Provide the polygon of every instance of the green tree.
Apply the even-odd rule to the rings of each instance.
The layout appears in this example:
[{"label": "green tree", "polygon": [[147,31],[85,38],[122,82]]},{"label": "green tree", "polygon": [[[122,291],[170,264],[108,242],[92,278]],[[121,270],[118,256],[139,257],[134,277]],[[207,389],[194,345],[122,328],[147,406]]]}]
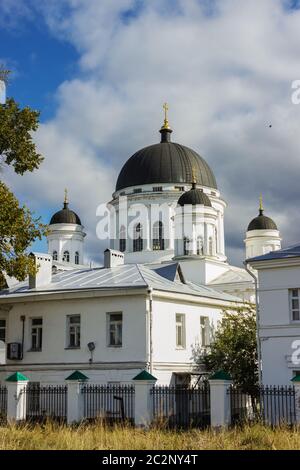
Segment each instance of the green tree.
[{"label": "green tree", "polygon": [[[0,287],[5,285],[4,272],[20,280],[24,280],[25,276],[34,271],[33,262],[26,250],[35,239],[40,239],[46,232],[46,227],[41,223],[40,218],[35,218],[26,206],[20,206],[19,202],[7,185],[0,181]],[[14,99],[8,98],[5,104],[0,105],[0,157],[1,171],[4,171],[5,166],[11,166],[16,173],[21,175],[28,171],[32,171],[38,168],[43,159],[41,155],[37,153],[35,145],[32,139],[32,133],[37,130],[39,121],[39,112],[33,110],[28,107],[21,109]]]},{"label": "green tree", "polygon": [[257,350],[256,327],[256,313],[254,308],[241,308],[236,311],[225,311],[217,330],[210,348],[203,354],[200,349],[195,351],[195,359],[197,363],[204,365],[208,371],[215,372],[219,370],[223,370],[229,374],[237,385],[247,394],[255,395],[258,387],[258,365]]}]

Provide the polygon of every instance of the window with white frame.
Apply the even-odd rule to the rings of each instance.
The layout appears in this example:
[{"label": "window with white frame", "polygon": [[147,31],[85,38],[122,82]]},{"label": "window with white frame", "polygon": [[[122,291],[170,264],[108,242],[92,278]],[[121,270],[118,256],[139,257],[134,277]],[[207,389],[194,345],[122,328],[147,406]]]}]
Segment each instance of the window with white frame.
[{"label": "window with white frame", "polygon": [[163,229],[163,223],[160,221],[158,221],[154,223],[153,228],[153,232],[152,249],[155,251],[160,250],[164,250],[164,246]]},{"label": "window with white frame", "polygon": [[53,251],[53,255],[51,256],[53,256],[53,260],[58,260],[58,256],[57,251]]},{"label": "window with white frame", "polygon": [[143,250],[143,231],[142,226],[139,222],[135,227],[134,232],[133,246],[133,250],[134,252],[138,252]]},{"label": "window with white frame", "polygon": [[183,251],[185,256],[190,254],[190,242],[189,238],[185,237],[184,236],[183,245]]},{"label": "window with white frame", "polygon": [[197,255],[202,255],[204,254],[203,249],[203,238],[202,236],[198,236],[197,239]]},{"label": "window with white frame", "polygon": [[64,251],[63,256],[63,261],[66,262],[70,262],[70,255],[69,251]]},{"label": "window with white frame", "polygon": [[176,314],[176,347],[179,348],[185,348],[185,315],[183,314]]},{"label": "window with white frame", "polygon": [[122,346],[122,332],[123,316],[121,312],[116,312],[112,313],[107,313],[108,335],[108,346],[118,346],[118,347]]},{"label": "window with white frame", "polygon": [[42,349],[42,337],[43,323],[43,319],[41,318],[32,318],[31,321],[31,350],[34,351],[41,351]]},{"label": "window with white frame", "polygon": [[79,264],[79,253],[77,250],[75,253],[75,264]]},{"label": "window with white frame", "polygon": [[290,304],[291,320],[294,321],[300,321],[300,316],[299,301],[299,297],[300,289],[291,289],[289,290]]},{"label": "window with white frame", "polygon": [[80,315],[69,315],[71,316],[67,316],[67,346],[71,348],[79,348],[80,346],[80,332],[81,320]]},{"label": "window with white frame", "polygon": [[0,319],[0,341],[6,342],[4,341],[6,341],[6,320],[4,319]]},{"label": "window with white frame", "polygon": [[200,337],[201,347],[206,347],[210,345],[210,328],[209,317],[204,316],[200,316]]}]

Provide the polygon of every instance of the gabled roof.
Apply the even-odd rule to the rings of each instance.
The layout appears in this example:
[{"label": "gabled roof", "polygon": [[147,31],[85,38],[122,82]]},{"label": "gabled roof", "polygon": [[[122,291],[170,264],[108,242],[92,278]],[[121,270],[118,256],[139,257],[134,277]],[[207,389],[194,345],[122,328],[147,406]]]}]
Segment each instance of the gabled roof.
[{"label": "gabled roof", "polygon": [[291,258],[295,258],[300,257],[300,244],[297,244],[286,248],[274,251],[272,251],[264,255],[259,256],[248,259],[246,261],[250,263],[256,261],[274,260]]},{"label": "gabled roof", "polygon": [[73,291],[83,291],[91,289],[99,290],[120,289],[129,289],[144,288],[145,290],[150,288],[160,291],[186,294],[232,302],[240,302],[239,298],[216,291],[206,286],[197,285],[190,282],[182,283],[176,274],[180,271],[180,266],[176,263],[166,265],[165,269],[156,267],[154,269],[144,265],[132,264],[124,265],[112,268],[76,269],[68,271],[63,271],[53,274],[51,283],[40,288],[30,289],[26,280],[18,285],[0,292],[0,299],[11,298],[19,298],[24,296],[45,293],[55,293]]},{"label": "gabled roof", "polygon": [[246,270],[241,268],[235,267],[229,267],[227,271],[223,273],[209,282],[209,285],[213,287],[215,285],[229,284],[240,283],[253,283],[253,280]]},{"label": "gabled roof", "polygon": [[156,266],[156,267],[149,265],[147,266],[161,276],[171,281],[175,281],[177,280],[180,282],[186,283],[185,282],[179,263],[169,263],[171,264],[167,264]]}]

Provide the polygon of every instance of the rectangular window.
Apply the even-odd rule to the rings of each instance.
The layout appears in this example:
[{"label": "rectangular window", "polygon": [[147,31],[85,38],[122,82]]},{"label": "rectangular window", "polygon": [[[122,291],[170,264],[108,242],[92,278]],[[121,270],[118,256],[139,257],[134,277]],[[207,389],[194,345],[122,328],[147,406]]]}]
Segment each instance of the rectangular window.
[{"label": "rectangular window", "polygon": [[290,304],[291,320],[294,321],[300,321],[300,317],[299,300],[299,289],[291,289],[290,291],[289,289]]},{"label": "rectangular window", "polygon": [[185,191],[185,187],[183,186],[175,186],[175,190],[184,192]]},{"label": "rectangular window", "polygon": [[81,322],[80,315],[73,315],[67,317],[68,325],[68,347],[73,348],[80,348],[80,324]]},{"label": "rectangular window", "polygon": [[6,338],[6,320],[4,319],[0,319],[0,341],[1,341],[5,342]]},{"label": "rectangular window", "polygon": [[122,324],[123,322],[122,313],[108,313],[107,315],[108,327],[108,346],[116,346],[121,347],[122,345]]},{"label": "rectangular window", "polygon": [[176,314],[176,347],[181,348],[185,348],[185,315],[183,314]]},{"label": "rectangular window", "polygon": [[133,190],[133,193],[141,193],[142,191],[142,189],[141,188],[137,188]]},{"label": "rectangular window", "polygon": [[163,190],[162,186],[157,186],[159,187],[153,187],[153,192],[162,192]]},{"label": "rectangular window", "polygon": [[31,321],[31,350],[34,351],[41,351],[42,349],[42,339],[43,319],[41,318],[32,318]]},{"label": "rectangular window", "polygon": [[205,347],[210,345],[210,329],[209,318],[204,316],[201,316],[200,319],[200,335],[201,347]]}]

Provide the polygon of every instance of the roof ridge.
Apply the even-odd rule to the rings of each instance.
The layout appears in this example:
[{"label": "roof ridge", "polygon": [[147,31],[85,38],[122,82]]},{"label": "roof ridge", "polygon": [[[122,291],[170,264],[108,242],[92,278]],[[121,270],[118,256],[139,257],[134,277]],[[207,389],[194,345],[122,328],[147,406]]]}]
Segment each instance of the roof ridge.
[{"label": "roof ridge", "polygon": [[145,266],[139,263],[137,263],[136,266],[143,280],[148,288],[151,288],[150,284],[146,280],[142,272],[141,271],[141,267],[144,268],[145,268]]}]

